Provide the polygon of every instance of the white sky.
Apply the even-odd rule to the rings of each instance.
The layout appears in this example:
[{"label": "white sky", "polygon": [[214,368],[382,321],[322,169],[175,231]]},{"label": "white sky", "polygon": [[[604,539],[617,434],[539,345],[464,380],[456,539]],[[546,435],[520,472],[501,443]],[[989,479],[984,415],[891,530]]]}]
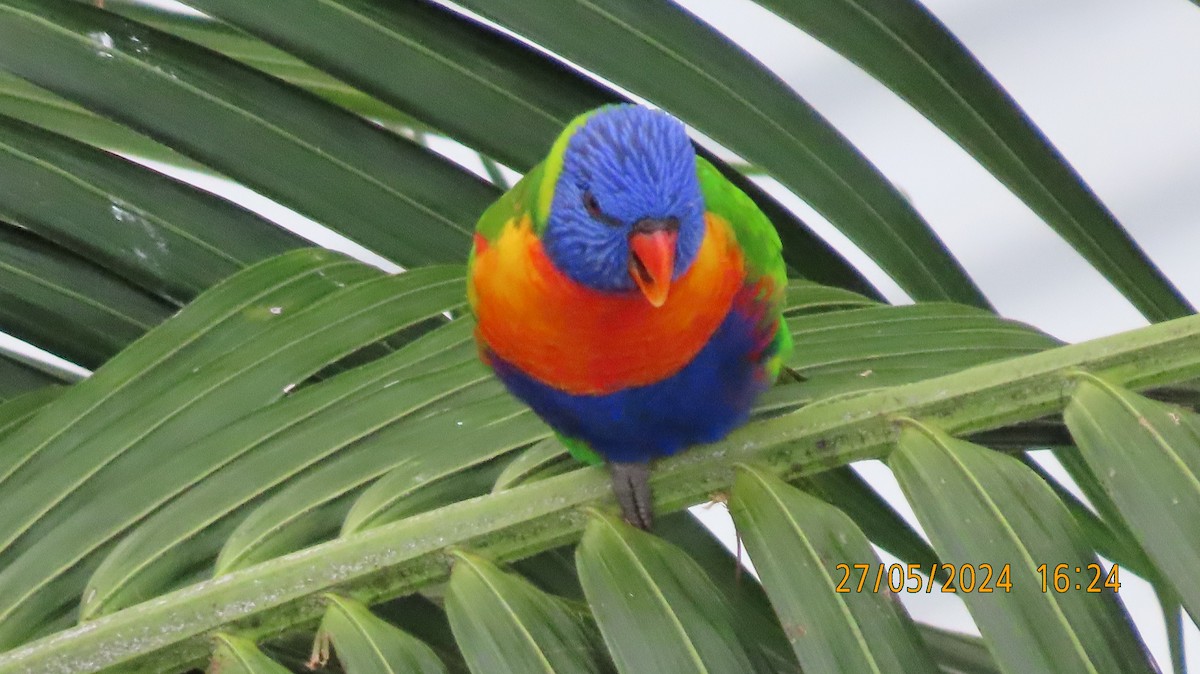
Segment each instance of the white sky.
[{"label": "white sky", "polygon": [[[1200,161],[1200,9],[1187,0],[924,0],[1017,100],[1159,266],[1195,305],[1200,302]],[[748,0],[677,0],[733,38],[780,75],[846,135],[907,194],[1000,311],[1070,341],[1081,341],[1146,324],[1126,301],[1027,208],[940,131],[854,65]],[[1162,616],[1149,585],[1123,572],[1121,594],[1164,671],[1171,670]],[[904,301],[904,294],[807,206],[777,186],[771,191],[843,250],[893,301]],[[974,626],[961,601],[949,595],[904,595],[900,596],[915,617],[953,630]],[[878,461],[857,466],[916,525],[891,475]],[[1192,626],[1187,635],[1189,667],[1200,670],[1200,633]],[[726,526],[711,511],[696,511],[718,527]]]}]

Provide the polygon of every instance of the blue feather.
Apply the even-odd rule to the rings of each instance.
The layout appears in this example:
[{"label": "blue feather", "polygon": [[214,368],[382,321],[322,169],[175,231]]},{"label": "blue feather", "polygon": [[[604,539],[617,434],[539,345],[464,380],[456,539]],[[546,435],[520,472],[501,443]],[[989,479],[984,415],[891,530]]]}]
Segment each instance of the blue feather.
[{"label": "blue feather", "polygon": [[[629,273],[629,238],[635,223],[644,218],[660,219],[673,218],[680,222],[674,277],[682,277],[694,260],[704,237],[704,203],[697,174],[696,156],[683,124],[663,112],[637,106],[611,106],[596,113],[572,136],[563,159],[563,167],[555,188],[548,222],[542,237],[544,248],[556,267],[578,283],[604,291],[630,291],[636,287]],[[583,202],[589,194],[603,213],[600,217],[589,213]]]},{"label": "blue feather", "polygon": [[495,371],[506,386],[558,432],[570,438],[582,441],[610,462],[638,462],[669,455],[693,445],[717,441],[747,420],[755,398],[770,384],[761,364],[773,354],[761,351],[764,325],[750,313],[733,309],[697,356],[676,374],[660,382],[603,395],[576,395],[565,393],[535,379],[492,353],[487,354]]}]

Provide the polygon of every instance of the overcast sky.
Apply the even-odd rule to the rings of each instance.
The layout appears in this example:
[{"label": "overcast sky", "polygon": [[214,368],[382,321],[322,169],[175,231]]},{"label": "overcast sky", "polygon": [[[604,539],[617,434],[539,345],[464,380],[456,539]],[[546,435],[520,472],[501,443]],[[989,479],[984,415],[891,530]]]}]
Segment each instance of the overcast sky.
[{"label": "overcast sky", "polygon": [[[1200,44],[1200,8],[1186,0],[925,0],[925,4],[957,35],[1019,103],[1153,259],[1193,304],[1200,304]],[[913,201],[1003,315],[1026,321],[1061,338],[1075,342],[1146,324],[1130,305],[1026,207],[934,126],[854,65],[748,0],[679,0],[682,4],[726,33],[778,73],[866,154]],[[1120,590],[1165,672],[1170,670],[1162,617],[1149,586],[1134,580]],[[903,293],[808,207],[777,186],[773,192],[852,257],[894,301],[906,299]],[[901,595],[914,616],[955,630],[973,624],[957,598]],[[862,471],[914,521],[885,467],[875,461]],[[1193,627],[1188,634],[1188,663],[1200,670],[1200,634]]]}]

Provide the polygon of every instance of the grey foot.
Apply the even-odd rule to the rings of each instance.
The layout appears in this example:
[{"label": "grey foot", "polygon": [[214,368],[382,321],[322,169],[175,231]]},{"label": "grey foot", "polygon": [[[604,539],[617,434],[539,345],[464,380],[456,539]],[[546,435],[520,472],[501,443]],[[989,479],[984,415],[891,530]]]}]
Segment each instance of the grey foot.
[{"label": "grey foot", "polygon": [[624,520],[634,526],[648,531],[653,525],[653,506],[649,480],[650,469],[648,463],[610,463],[614,493],[621,508]]}]

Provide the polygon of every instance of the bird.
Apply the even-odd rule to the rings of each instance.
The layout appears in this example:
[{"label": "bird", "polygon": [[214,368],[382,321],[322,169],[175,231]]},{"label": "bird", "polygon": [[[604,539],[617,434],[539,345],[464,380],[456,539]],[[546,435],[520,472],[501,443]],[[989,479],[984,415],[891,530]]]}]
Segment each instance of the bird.
[{"label": "bird", "polygon": [[572,455],[587,464],[608,463],[615,497],[625,521],[644,530],[653,527],[650,464],[696,445],[716,442],[747,421],[755,399],[776,380],[794,345],[783,318],[787,273],[778,232],[753,201],[696,151],[683,123],[664,111],[636,104],[611,104],[581,114],[566,125],[543,160],[485,210],[477,224],[468,258],[467,289],[479,355],[512,395],[524,402],[553,430]]}]

